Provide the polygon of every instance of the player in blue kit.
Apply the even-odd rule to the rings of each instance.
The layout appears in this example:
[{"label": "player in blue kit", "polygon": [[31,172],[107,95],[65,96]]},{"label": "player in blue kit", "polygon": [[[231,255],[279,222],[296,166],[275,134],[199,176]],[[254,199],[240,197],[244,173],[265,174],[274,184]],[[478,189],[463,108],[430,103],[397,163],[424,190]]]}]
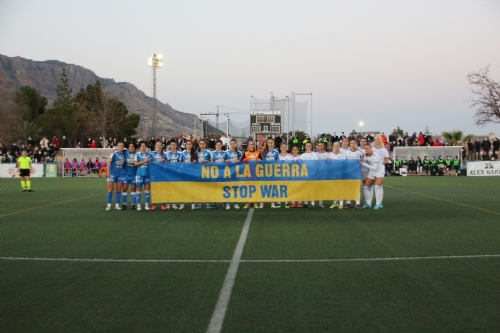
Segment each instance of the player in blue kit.
[{"label": "player in blue kit", "polygon": [[212,152],[212,154],[213,162],[218,163],[223,163],[225,162],[226,152],[222,150],[222,142],[221,140],[217,140],[215,146],[215,151]]},{"label": "player in blue kit", "polygon": [[[215,151],[212,152],[212,156],[213,162],[218,163],[225,163],[226,152],[222,150],[222,148],[223,144],[221,140],[217,140],[215,144]],[[217,209],[218,207],[217,203],[214,203],[212,207],[213,209]]]},{"label": "player in blue kit", "polygon": [[[163,151],[163,145],[161,141],[157,141],[155,144],[155,150],[151,153],[152,161],[157,162],[165,162],[166,160],[166,155]],[[152,202],[151,209],[151,210],[155,210],[156,208],[156,204]],[[161,207],[164,211],[166,209],[166,205],[162,203]]]},{"label": "player in blue kit", "polygon": [[[237,149],[236,139],[231,139],[229,144],[230,148],[225,152],[225,161],[228,163],[232,163],[240,161],[242,156],[241,151],[240,153]],[[226,209],[229,210],[230,208],[230,204],[226,202],[227,203],[224,203]],[[238,203],[234,203],[234,208],[236,209],[240,209],[240,207]]]},{"label": "player in blue kit", "polygon": [[[193,146],[193,144],[191,140],[187,140],[186,143],[186,148],[181,154],[182,156],[181,161],[184,163],[194,163],[198,161],[198,158],[197,153]],[[193,203],[191,205],[191,209],[200,209],[201,207],[201,202],[196,205],[197,204]]]},{"label": "player in blue kit", "polygon": [[150,185],[149,164],[152,160],[151,154],[147,152],[147,144],[143,140],[140,144],[140,148],[138,153],[136,153],[134,163],[137,168],[136,177],[136,206],[138,211],[142,210],[141,209],[141,198],[142,188],[144,184],[145,200],[145,210],[150,210],[149,206],[150,194]]},{"label": "player in blue kit", "polygon": [[122,209],[125,210],[127,209],[127,196],[129,184],[131,189],[131,209],[134,210],[136,209],[135,205],[136,197],[136,185],[135,181],[137,168],[135,165],[136,145],[133,142],[128,144],[128,150],[125,150],[125,157],[124,180],[122,190],[122,200],[123,204]]},{"label": "player in blue kit", "polygon": [[[207,143],[205,139],[200,139],[199,142],[199,146],[200,150],[197,152],[198,158],[198,162],[202,163],[213,162],[213,160],[212,153],[208,150],[206,149],[207,145]],[[212,206],[207,201],[206,208],[207,209],[212,209]],[[200,206],[201,208],[201,202],[200,204],[199,202]]]},{"label": "player in blue kit", "polygon": [[[169,143],[170,149],[171,150],[166,153],[166,158],[167,162],[172,163],[180,163],[182,160],[182,154],[178,151],[177,150],[177,142],[173,140]],[[183,209],[185,204],[181,203],[179,207],[174,202],[171,208],[176,209]],[[166,209],[170,209],[170,203],[166,203]]]},{"label": "player in blue kit", "polygon": [[212,153],[208,150],[206,149],[207,145],[207,143],[205,139],[200,139],[199,142],[199,149],[201,149],[197,152],[198,158],[198,162],[202,163],[213,162],[213,160]]},{"label": "player in blue kit", "polygon": [[[279,153],[275,148],[275,143],[274,139],[270,138],[268,138],[266,144],[267,142],[267,144],[261,152],[261,159],[264,161],[278,161],[279,159]],[[264,208],[264,204],[262,201],[259,206],[259,210]],[[277,208],[274,202],[271,203],[271,208],[273,209]]]},{"label": "player in blue kit", "polygon": [[124,142],[119,142],[117,146],[117,150],[112,153],[109,158],[109,166],[106,170],[106,174],[108,186],[107,187],[108,191],[107,196],[107,205],[106,209],[108,212],[111,208],[112,196],[114,188],[114,184],[116,183],[116,189],[115,210],[121,210],[120,204],[122,187],[124,178],[124,167],[125,161],[124,146]]}]

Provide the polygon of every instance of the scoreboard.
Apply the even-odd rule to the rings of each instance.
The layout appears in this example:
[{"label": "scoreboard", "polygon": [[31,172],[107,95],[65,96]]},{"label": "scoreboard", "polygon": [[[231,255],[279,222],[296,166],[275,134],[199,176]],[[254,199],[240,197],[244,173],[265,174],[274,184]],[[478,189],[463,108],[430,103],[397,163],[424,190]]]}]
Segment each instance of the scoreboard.
[{"label": "scoreboard", "polygon": [[269,111],[250,111],[250,116],[251,134],[281,134],[281,111],[275,111],[271,110]]}]

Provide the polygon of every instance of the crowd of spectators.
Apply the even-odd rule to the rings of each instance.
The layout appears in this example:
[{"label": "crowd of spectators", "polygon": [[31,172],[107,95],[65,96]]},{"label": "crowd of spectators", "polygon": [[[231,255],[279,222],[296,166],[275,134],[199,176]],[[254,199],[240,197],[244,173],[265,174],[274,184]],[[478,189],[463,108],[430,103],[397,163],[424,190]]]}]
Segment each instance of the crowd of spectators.
[{"label": "crowd of spectators", "polygon": [[26,142],[20,139],[12,143],[9,148],[8,148],[0,142],[0,163],[16,163],[23,150],[27,150],[28,156],[32,158],[32,163],[37,163],[50,162],[54,160],[58,149],[68,147],[68,142],[65,136],[60,140],[55,136],[50,140],[44,136],[40,141],[36,141],[30,136]]},{"label": "crowd of spectators", "polygon": [[[65,135],[60,139],[54,136],[49,140],[45,135],[38,141],[30,137],[25,141],[20,139],[12,143],[8,148],[0,142],[0,163],[16,163],[23,150],[27,150],[28,154],[32,159],[33,163],[53,162],[57,151],[61,148],[70,148],[69,143]],[[93,139],[89,137],[83,145],[80,141],[74,148],[116,148],[119,141],[123,141],[126,148],[129,142],[139,143],[143,141],[147,142],[147,147],[153,150],[156,141],[162,142],[164,151],[168,150],[170,141],[176,141],[180,150],[186,149],[186,140],[192,140],[194,149],[198,149],[198,138],[180,136],[172,138],[166,137],[159,137],[137,138],[133,137],[121,140],[115,137]],[[450,145],[446,140],[442,142],[428,134],[414,132],[410,136],[408,132],[403,135],[392,132],[388,136],[381,132],[381,138],[387,150],[392,153],[395,147],[416,146],[430,146],[437,147]],[[490,140],[486,136],[483,141],[470,139],[466,142],[456,144],[464,147],[462,153],[462,160],[498,160],[499,144],[498,138]],[[326,143],[341,142],[343,137],[355,138],[358,144],[363,137],[370,144],[374,139],[370,132],[363,136],[359,133],[346,135],[343,131],[339,136],[335,132],[331,135],[321,134],[317,140]],[[223,135],[219,138],[206,138],[209,149],[215,149],[215,144],[218,139],[222,141],[223,149],[227,149],[227,145],[232,137]],[[308,142],[312,142],[312,138],[307,135],[300,143],[297,137],[290,138],[289,143],[302,147]],[[278,146],[282,138],[276,135],[275,139]],[[241,147],[244,151],[246,148],[246,140]]]},{"label": "crowd of spectators", "polygon": [[[471,161],[472,160],[498,160],[498,155],[500,148],[500,142],[497,136],[491,140],[486,136],[482,142],[478,137],[474,142],[470,139],[466,142],[458,142],[452,145],[462,146],[462,159]],[[388,136],[386,136],[383,131],[381,134],[382,140],[387,150],[392,153],[395,147],[428,146],[437,147],[450,145],[447,140],[441,141],[428,134],[426,135],[421,132],[417,135],[416,131],[410,136],[407,131],[404,135],[392,133]],[[341,142],[342,137],[355,138],[359,145],[360,139],[364,137],[360,134],[354,135],[352,134],[348,136],[344,135],[343,131],[339,137],[335,132],[331,137],[331,142]],[[373,142],[373,137],[369,132],[365,137],[368,143]],[[326,135],[327,134],[323,134],[319,139],[321,142]]]}]

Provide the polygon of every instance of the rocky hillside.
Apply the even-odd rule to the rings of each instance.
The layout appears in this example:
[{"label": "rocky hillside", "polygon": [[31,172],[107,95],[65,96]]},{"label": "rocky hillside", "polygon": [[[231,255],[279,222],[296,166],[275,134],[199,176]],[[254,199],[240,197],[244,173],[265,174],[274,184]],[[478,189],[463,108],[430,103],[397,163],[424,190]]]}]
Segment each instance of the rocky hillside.
[{"label": "rocky hillside", "polygon": [[[94,72],[81,66],[66,63],[55,60],[42,61],[35,61],[19,57],[11,57],[0,55],[0,76],[4,76],[9,82],[17,88],[21,86],[28,85],[33,87],[47,98],[50,106],[57,97],[56,92],[57,85],[59,85],[62,68],[66,68],[69,84],[74,93],[99,79],[103,87],[114,95],[120,97],[121,101],[126,104],[130,112],[139,114],[142,118],[138,130],[139,135],[146,128],[146,133],[150,133],[153,99],[145,94],[131,83],[123,82],[116,82],[112,79],[98,77]],[[170,105],[157,102],[158,117],[158,131],[161,136],[175,136],[180,134],[195,134],[198,138],[201,134],[201,125],[198,117],[192,114],[185,113],[174,110]],[[195,120],[197,119],[198,133],[193,133]]]}]

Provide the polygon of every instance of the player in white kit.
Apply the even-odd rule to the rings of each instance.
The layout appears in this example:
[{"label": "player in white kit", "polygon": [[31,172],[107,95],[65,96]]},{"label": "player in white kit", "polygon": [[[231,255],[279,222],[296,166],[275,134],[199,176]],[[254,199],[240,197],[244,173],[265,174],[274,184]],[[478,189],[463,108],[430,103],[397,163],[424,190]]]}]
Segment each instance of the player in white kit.
[{"label": "player in white kit", "polygon": [[[318,160],[319,158],[317,153],[312,151],[313,147],[313,146],[311,142],[307,142],[305,146],[305,151],[304,153],[300,155],[299,160]],[[314,208],[314,200],[313,202],[312,200],[310,205],[308,205],[308,201],[305,201],[303,207],[304,208]],[[299,206],[301,206],[301,202],[299,202]]]},{"label": "player in white kit", "polygon": [[[286,143],[282,143],[280,146],[280,153],[278,157],[279,160],[282,161],[288,161],[292,160],[292,158],[290,154],[288,154],[287,149],[287,145]],[[281,204],[279,201],[276,206],[277,209],[281,208]],[[290,208],[288,202],[285,202],[285,208]]]},{"label": "player in white kit", "polygon": [[343,137],[342,140],[340,148],[340,152],[343,153],[347,152],[348,151],[350,147],[349,146],[349,139],[345,137]]},{"label": "player in white kit", "polygon": [[[299,153],[299,149],[298,145],[293,145],[291,152],[290,159],[290,160],[294,161],[298,160],[300,156]],[[289,208],[302,208],[302,203],[301,205],[300,201],[296,207],[295,202],[291,202]]]},{"label": "player in white kit", "polygon": [[[363,156],[362,151],[358,150],[357,144],[355,139],[353,137],[349,142],[349,150],[348,150],[343,154],[345,154],[347,159],[361,160],[362,156]],[[358,201],[357,199],[355,208],[359,210],[362,209],[359,199]],[[348,209],[350,206],[350,201],[348,201],[347,206]]]},{"label": "player in white kit", "polygon": [[373,183],[379,172],[379,168],[381,160],[380,155],[373,154],[371,146],[369,144],[365,144],[365,150],[366,154],[364,158],[361,162],[362,166],[362,169],[368,170],[367,175],[364,181],[364,185],[363,187],[365,199],[365,205],[362,207],[363,209],[372,208],[371,201],[372,203],[372,192],[370,191],[370,187]]},{"label": "player in white kit", "polygon": [[[329,159],[329,154],[326,150],[326,146],[324,142],[319,142],[317,148],[318,146],[318,153],[317,151],[318,159],[321,160],[325,160]],[[319,200],[319,202],[318,207],[323,208],[324,208],[323,201],[324,200]],[[314,203],[313,204],[314,206]]]},{"label": "player in white kit", "polygon": [[380,155],[381,161],[378,173],[374,183],[374,188],[376,200],[376,204],[373,209],[378,209],[383,208],[382,204],[383,198],[383,183],[385,175],[385,164],[389,164],[389,153],[385,147],[382,140],[380,135],[376,134],[374,137],[374,141],[372,149],[374,154]]},{"label": "player in white kit", "polygon": [[[329,159],[332,160],[345,160],[346,158],[345,154],[343,154],[340,150],[340,143],[336,141],[333,145],[333,149],[331,153],[329,155]],[[336,208],[341,209],[343,209],[344,201],[340,199],[340,205],[338,201],[334,201],[332,205],[329,207],[332,209]]]}]

